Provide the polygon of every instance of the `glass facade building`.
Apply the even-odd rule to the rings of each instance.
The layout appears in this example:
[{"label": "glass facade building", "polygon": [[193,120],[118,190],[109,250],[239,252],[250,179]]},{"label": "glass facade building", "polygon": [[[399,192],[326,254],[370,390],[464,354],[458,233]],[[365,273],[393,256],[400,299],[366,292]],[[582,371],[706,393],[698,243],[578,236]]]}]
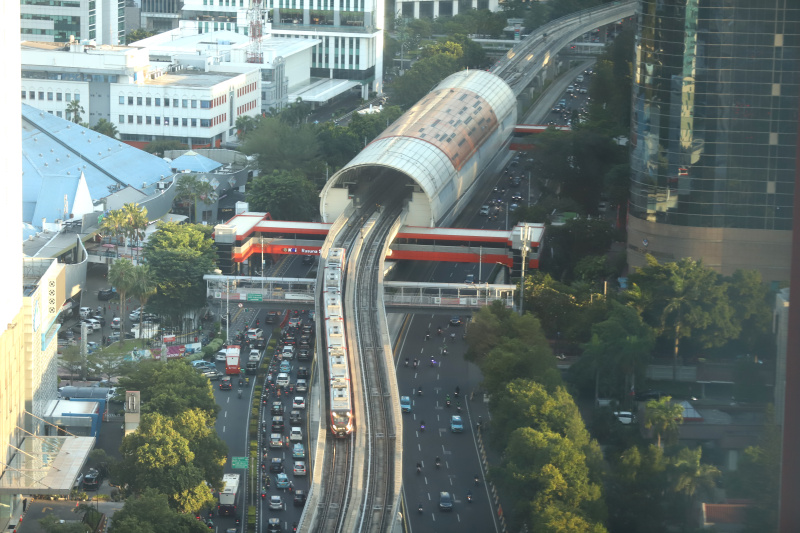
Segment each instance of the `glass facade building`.
[{"label": "glass facade building", "polygon": [[[647,223],[686,227],[761,230],[791,230],[797,145],[800,68],[800,2],[792,0],[641,0],[633,69],[631,180],[630,216]],[[648,224],[638,223],[636,227],[646,233]],[[647,236],[640,239],[647,249]]]}]

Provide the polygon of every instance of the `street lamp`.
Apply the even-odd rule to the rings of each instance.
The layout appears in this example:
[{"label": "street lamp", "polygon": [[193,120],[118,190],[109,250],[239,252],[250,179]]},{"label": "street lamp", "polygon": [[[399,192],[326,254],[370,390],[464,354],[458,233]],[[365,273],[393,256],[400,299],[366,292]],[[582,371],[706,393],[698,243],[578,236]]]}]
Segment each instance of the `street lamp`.
[{"label": "street lamp", "polygon": [[[230,323],[229,302],[229,298],[228,279],[226,276],[225,281],[226,305],[226,316],[225,314],[226,322],[226,346],[230,342],[230,338],[229,331]],[[219,269],[215,269],[214,272],[218,275],[222,275],[222,271]]]}]

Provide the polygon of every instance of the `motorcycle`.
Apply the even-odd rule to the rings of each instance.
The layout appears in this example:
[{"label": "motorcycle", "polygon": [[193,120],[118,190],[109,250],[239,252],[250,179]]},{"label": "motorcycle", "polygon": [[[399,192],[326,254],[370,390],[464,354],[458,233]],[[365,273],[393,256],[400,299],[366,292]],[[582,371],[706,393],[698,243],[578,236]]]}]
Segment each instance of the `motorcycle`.
[{"label": "motorcycle", "polygon": [[420,431],[424,433],[425,427],[424,423],[421,423],[420,426]]},{"label": "motorcycle", "polygon": [[441,462],[439,458],[437,457],[435,461],[435,465],[437,469],[439,469],[441,465]]},{"label": "motorcycle", "polygon": [[467,494],[467,502],[470,503],[472,502],[472,496],[471,491],[468,491]]},{"label": "motorcycle", "polygon": [[430,366],[433,367],[437,366],[436,365],[436,363],[435,359],[431,358],[430,362]]},{"label": "motorcycle", "polygon": [[406,358],[404,363],[405,367],[408,367],[409,365],[409,360],[410,359]]},{"label": "motorcycle", "polygon": [[419,514],[422,514],[423,512],[423,508],[421,504],[418,506],[418,510]]},{"label": "motorcycle", "polygon": [[455,393],[454,393],[456,398],[458,398],[459,397],[460,389],[458,386],[455,389]]},{"label": "motorcycle", "polygon": [[421,387],[419,387],[417,392],[418,396],[422,396],[422,391]]},{"label": "motorcycle", "polygon": [[440,336],[441,336],[442,332],[442,328],[440,326],[437,331],[437,335]]},{"label": "motorcycle", "polygon": [[451,405],[451,401],[450,400],[446,400],[446,406],[448,409]]}]

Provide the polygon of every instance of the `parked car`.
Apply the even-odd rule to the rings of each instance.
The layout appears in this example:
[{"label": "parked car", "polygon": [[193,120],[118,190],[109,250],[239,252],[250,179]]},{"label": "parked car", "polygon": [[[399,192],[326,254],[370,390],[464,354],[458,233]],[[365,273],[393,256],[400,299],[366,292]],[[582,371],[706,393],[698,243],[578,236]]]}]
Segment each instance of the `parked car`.
[{"label": "parked car", "polygon": [[98,470],[94,468],[90,468],[88,472],[83,476],[83,480],[82,482],[84,490],[89,490],[94,491],[98,490],[102,480],[101,474]]},{"label": "parked car", "polygon": [[106,289],[99,289],[97,296],[98,300],[102,301],[106,301],[118,298],[118,294],[114,287]]},{"label": "parked car", "polygon": [[114,317],[112,320],[111,324],[111,328],[112,330],[116,329],[119,330],[121,326],[121,318],[119,317]]}]

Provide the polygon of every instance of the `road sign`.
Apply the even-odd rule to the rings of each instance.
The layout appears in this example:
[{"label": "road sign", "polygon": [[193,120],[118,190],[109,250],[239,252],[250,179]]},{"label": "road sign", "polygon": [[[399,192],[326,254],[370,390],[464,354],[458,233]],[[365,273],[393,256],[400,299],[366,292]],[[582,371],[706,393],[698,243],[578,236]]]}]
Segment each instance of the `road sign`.
[{"label": "road sign", "polygon": [[260,294],[247,294],[247,301],[262,301],[262,295]]},{"label": "road sign", "polygon": [[232,469],[248,469],[248,457],[241,457],[234,456],[232,459]]}]

